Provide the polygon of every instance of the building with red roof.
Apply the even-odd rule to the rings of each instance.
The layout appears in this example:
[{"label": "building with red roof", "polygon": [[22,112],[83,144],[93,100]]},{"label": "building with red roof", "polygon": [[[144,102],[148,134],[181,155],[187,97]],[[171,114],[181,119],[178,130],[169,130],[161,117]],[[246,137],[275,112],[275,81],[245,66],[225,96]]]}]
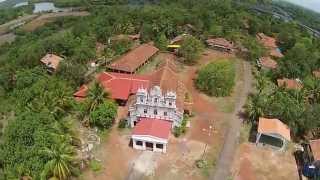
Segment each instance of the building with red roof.
[{"label": "building with red roof", "polygon": [[48,71],[48,72],[52,73],[56,71],[58,68],[60,63],[63,59],[63,58],[56,55],[54,54],[49,54],[51,53],[47,54],[39,61],[45,65]]},{"label": "building with red roof", "polygon": [[278,67],[278,63],[276,61],[269,57],[261,57],[259,60],[260,66],[263,68],[267,69],[271,69],[273,70],[277,68]]},{"label": "building with red roof", "polygon": [[230,53],[234,51],[234,46],[233,42],[227,40],[223,38],[210,38],[206,40],[207,45],[215,49],[217,49],[223,51],[228,52]]},{"label": "building with red roof", "polygon": [[156,152],[161,152],[166,153],[168,141],[170,135],[171,127],[171,122],[157,119],[143,118],[141,118],[140,122],[134,127],[131,138],[132,138],[133,147],[134,149],[143,150],[150,150]]},{"label": "building with red roof", "polygon": [[263,33],[258,33],[256,37],[257,37],[258,41],[264,45],[269,51],[269,55],[275,58],[282,58],[283,56],[283,55],[280,50],[277,44],[276,43],[276,39],[272,37],[268,36]]},{"label": "building with red roof", "polygon": [[146,63],[160,50],[151,44],[153,43],[146,43],[148,44],[143,44],[125,54],[108,66],[108,68],[114,72],[123,73],[133,74],[134,73],[140,68],[146,64]]},{"label": "building with red roof", "polygon": [[276,39],[272,37],[268,36],[263,33],[258,33],[257,35],[257,39],[267,48],[276,48],[278,47],[276,43]]},{"label": "building with red roof", "polygon": [[320,70],[316,70],[312,72],[314,77],[319,78],[320,78]]},{"label": "building with red roof", "polygon": [[[120,103],[124,103],[128,100],[130,95],[134,95],[140,87],[141,88],[149,88],[150,84],[150,77],[146,75],[147,76],[137,75],[127,74],[108,72],[99,73],[96,77],[97,80],[104,89],[105,91],[110,93],[111,98],[119,102]],[[86,98],[88,90],[87,84],[80,87],[80,88],[77,92],[73,94],[76,99],[79,100]]]},{"label": "building with red roof", "polygon": [[261,117],[259,118],[258,131],[256,141],[257,145],[268,145],[274,147],[278,149],[283,150],[287,144],[288,141],[291,141],[290,131],[289,127],[278,119],[270,119]]},{"label": "building with red roof", "polygon": [[278,79],[277,81],[278,87],[283,87],[289,89],[297,90],[301,90],[303,87],[303,85],[301,81],[297,79],[290,79],[284,78],[282,79]]}]

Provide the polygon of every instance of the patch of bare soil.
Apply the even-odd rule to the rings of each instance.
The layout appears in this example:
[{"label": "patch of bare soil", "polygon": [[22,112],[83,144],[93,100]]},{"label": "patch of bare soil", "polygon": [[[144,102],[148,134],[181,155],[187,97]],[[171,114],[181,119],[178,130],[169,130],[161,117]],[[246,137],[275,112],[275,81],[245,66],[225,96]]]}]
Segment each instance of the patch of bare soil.
[{"label": "patch of bare soil", "polygon": [[281,152],[275,151],[271,149],[260,147],[255,146],[255,144],[247,143],[243,143],[238,150],[236,156],[233,167],[233,172],[236,180],[285,180],[283,179],[298,180],[299,178],[298,173],[295,162],[294,155],[293,157],[290,150],[285,152]]},{"label": "patch of bare soil", "polygon": [[6,43],[6,42],[10,43],[14,41],[16,36],[14,33],[8,33],[6,34],[0,35],[0,46]]},{"label": "patch of bare soil", "polygon": [[23,26],[22,29],[28,32],[29,32],[33,31],[42,26],[46,24],[46,23],[53,22],[56,18],[68,16],[80,16],[78,17],[86,16],[90,15],[90,13],[86,11],[82,11],[76,12],[78,11],[74,11],[72,12],[67,12],[49,13],[45,14],[38,17],[34,19],[28,23]]},{"label": "patch of bare soil", "polygon": [[[101,143],[102,144],[95,150],[94,154],[96,158],[102,163],[103,169],[96,173],[89,169],[83,173],[82,179],[89,180],[119,180],[126,179],[130,169],[130,162],[138,156],[139,152],[134,150],[129,146],[130,138],[130,134],[119,132],[115,124],[115,126],[107,136],[109,137]],[[122,118],[126,116],[127,112],[127,108],[120,107],[118,111],[118,116],[117,121]]]}]

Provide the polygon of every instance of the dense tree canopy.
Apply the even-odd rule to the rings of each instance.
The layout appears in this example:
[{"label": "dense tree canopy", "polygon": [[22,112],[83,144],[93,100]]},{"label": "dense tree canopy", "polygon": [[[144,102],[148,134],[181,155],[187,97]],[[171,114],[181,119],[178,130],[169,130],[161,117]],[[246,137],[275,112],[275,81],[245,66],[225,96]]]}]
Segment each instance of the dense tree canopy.
[{"label": "dense tree canopy", "polygon": [[183,57],[184,58],[184,62],[188,64],[191,64],[196,62],[200,56],[202,52],[204,47],[201,41],[191,36],[187,36],[183,41],[180,49],[179,50],[179,55]]},{"label": "dense tree canopy", "polygon": [[97,108],[90,113],[90,124],[94,126],[96,126],[100,128],[110,128],[114,122],[115,118],[117,114],[117,106],[114,102],[110,101],[106,101],[98,106]]},{"label": "dense tree canopy", "polygon": [[196,81],[197,88],[198,88],[206,93],[210,95],[219,96],[227,96],[231,94],[233,87],[235,83],[235,68],[233,62],[230,61],[232,60],[219,60],[219,61],[211,63],[202,68],[199,72]]}]

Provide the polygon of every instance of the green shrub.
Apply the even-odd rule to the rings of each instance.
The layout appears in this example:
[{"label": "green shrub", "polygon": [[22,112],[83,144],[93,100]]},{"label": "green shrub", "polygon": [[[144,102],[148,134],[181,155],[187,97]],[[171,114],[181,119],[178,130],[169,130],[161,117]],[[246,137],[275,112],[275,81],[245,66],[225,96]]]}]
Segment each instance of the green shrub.
[{"label": "green shrub", "polygon": [[231,94],[233,87],[235,83],[235,70],[234,63],[228,60],[219,60],[221,61],[211,63],[202,68],[198,73],[198,76],[196,80],[196,85],[198,89],[202,91],[211,96],[216,96],[218,97],[223,96],[227,96]]},{"label": "green shrub", "polygon": [[98,106],[95,110],[90,113],[90,119],[89,119],[91,127],[92,126],[96,126],[96,127],[108,129],[111,128],[114,122],[115,118],[117,114],[117,105],[112,101],[107,101],[102,104],[98,105]]},{"label": "green shrub", "polygon": [[186,126],[189,119],[189,118],[188,116],[184,116],[183,121],[182,119],[181,126],[179,127],[175,127],[173,133],[175,137],[177,137],[181,136],[181,135],[186,133],[187,128]]},{"label": "green shrub", "polygon": [[125,119],[121,119],[119,122],[118,127],[119,129],[123,129],[127,127],[127,120]]},{"label": "green shrub", "polygon": [[126,37],[126,38],[119,39],[113,42],[112,43],[112,48],[114,51],[116,55],[120,55],[126,52],[131,48],[132,44],[133,43],[129,40],[130,39]]},{"label": "green shrub", "polygon": [[203,159],[198,159],[200,160],[196,160],[196,163],[195,161],[197,168],[201,169],[209,167],[208,166],[208,162],[207,161]]},{"label": "green shrub", "polygon": [[101,170],[102,169],[102,165],[99,161],[95,160],[91,160],[89,166],[92,171],[97,172]]},{"label": "green shrub", "polygon": [[175,137],[178,137],[182,134],[181,127],[174,127],[174,129],[173,133]]}]

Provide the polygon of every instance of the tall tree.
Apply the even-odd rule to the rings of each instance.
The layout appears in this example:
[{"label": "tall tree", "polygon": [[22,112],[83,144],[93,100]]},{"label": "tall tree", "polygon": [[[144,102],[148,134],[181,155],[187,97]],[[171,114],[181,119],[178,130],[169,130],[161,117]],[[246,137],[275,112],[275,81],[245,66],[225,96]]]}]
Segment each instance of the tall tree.
[{"label": "tall tree", "polygon": [[180,56],[182,56],[184,59],[185,63],[190,64],[195,63],[196,61],[200,56],[204,48],[204,46],[201,41],[196,38],[192,36],[187,36],[182,43],[181,47],[178,52]]},{"label": "tall tree", "polygon": [[48,159],[41,174],[41,179],[47,179],[52,177],[57,178],[60,180],[65,180],[69,178],[71,176],[73,167],[74,167],[74,163],[75,159],[74,160],[75,151],[73,147],[68,144],[64,142],[60,142],[62,143],[55,145],[50,148],[44,148],[41,152],[42,155]]},{"label": "tall tree", "polygon": [[108,98],[109,98],[110,94],[104,90],[102,86],[97,82],[96,82],[90,87],[87,100],[88,107],[88,111],[86,112],[91,112],[96,109],[97,106],[101,104]]}]

